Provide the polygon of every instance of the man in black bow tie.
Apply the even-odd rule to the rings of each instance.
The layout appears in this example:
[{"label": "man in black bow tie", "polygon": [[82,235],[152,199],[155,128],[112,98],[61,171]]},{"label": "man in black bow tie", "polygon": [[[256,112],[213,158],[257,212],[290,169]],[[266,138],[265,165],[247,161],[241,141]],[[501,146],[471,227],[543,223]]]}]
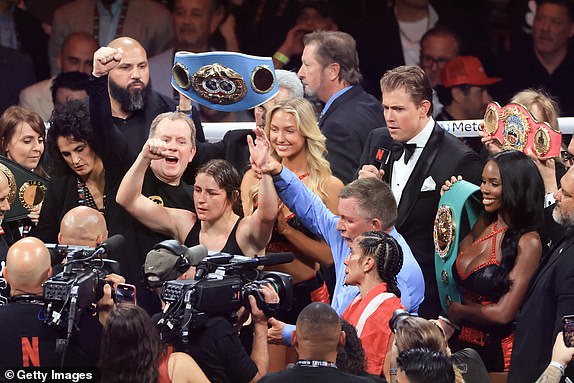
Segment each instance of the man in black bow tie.
[{"label": "man in black bow tie", "polygon": [[361,159],[361,164],[370,164],[362,168],[360,176],[379,176],[389,183],[398,203],[398,216],[396,228],[406,239],[423,271],[425,279],[425,299],[419,309],[419,314],[426,318],[436,318],[440,311],[440,306],[434,268],[433,226],[440,196],[440,188],[451,175],[462,175],[465,180],[479,185],[481,170],[481,164],[478,155],[467,147],[454,136],[444,131],[432,118],[432,89],[430,83],[423,70],[416,66],[401,66],[386,72],[381,81],[382,101],[387,127],[373,130],[370,134]]}]

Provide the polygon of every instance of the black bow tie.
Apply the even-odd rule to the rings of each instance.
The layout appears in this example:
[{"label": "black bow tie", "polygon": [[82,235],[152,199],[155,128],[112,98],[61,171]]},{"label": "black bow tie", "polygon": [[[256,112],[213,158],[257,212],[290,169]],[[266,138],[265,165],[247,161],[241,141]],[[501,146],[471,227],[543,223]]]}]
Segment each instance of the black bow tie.
[{"label": "black bow tie", "polygon": [[396,162],[402,155],[404,151],[405,156],[404,157],[404,163],[407,164],[410,159],[414,153],[414,152],[417,147],[418,146],[414,143],[409,143],[411,144],[400,142],[395,142],[393,145],[392,150],[393,154],[393,158]]}]

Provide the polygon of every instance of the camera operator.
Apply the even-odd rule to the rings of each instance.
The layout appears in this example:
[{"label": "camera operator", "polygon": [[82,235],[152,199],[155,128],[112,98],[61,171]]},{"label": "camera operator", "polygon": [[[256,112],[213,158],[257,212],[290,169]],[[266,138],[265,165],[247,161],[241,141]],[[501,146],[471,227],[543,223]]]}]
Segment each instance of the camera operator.
[{"label": "camera operator", "polygon": [[[108,233],[105,218],[100,212],[92,208],[85,206],[77,206],[67,212],[62,219],[60,225],[60,231],[58,235],[58,245],[83,246],[90,248],[95,248],[108,239]],[[114,290],[118,283],[125,283],[125,277],[114,273],[110,273],[105,276],[105,280],[113,285]],[[54,274],[62,270],[59,266],[55,266]]]},{"label": "camera operator", "polygon": [[[9,248],[5,267],[3,271],[4,277],[10,286],[10,298],[8,304],[0,306],[0,338],[3,344],[3,350],[0,354],[0,368],[11,367],[55,367],[60,366],[63,349],[61,339],[65,338],[65,334],[55,328],[49,327],[41,319],[43,308],[43,284],[52,274],[50,254],[43,242],[36,238],[28,237],[16,242]],[[66,352],[67,358],[65,364],[73,366],[95,366],[98,358],[98,350],[94,348],[89,337],[99,336],[101,332],[101,325],[95,317],[87,316],[79,323],[84,331],[73,336]],[[104,290],[104,296],[101,301],[100,309],[105,311],[110,309],[111,289],[108,285]]]},{"label": "camera operator", "polygon": [[[247,354],[235,329],[225,317],[217,317],[209,319],[205,326],[191,333],[189,343],[185,350],[198,364],[211,382],[221,382],[254,383],[267,374],[269,362],[267,339],[267,318],[263,312],[258,306],[253,296],[249,296],[251,319],[253,323],[253,339],[251,355]],[[261,286],[260,291],[265,297],[265,303],[279,303],[279,297],[273,289],[267,286]]]},{"label": "camera operator", "polygon": [[[234,327],[229,318],[219,315],[209,318],[205,324],[197,328],[190,329],[187,344],[182,343],[181,338],[177,337],[172,341],[167,340],[173,347],[175,351],[183,351],[190,355],[201,368],[211,382],[223,383],[228,382],[241,383],[256,382],[267,373],[269,362],[267,338],[267,318],[265,314],[258,306],[254,297],[249,295],[250,310],[242,307],[237,314],[240,322]],[[160,281],[186,278],[193,279],[195,275],[195,266],[191,266],[184,274],[177,270],[176,264],[177,256],[170,257],[168,253],[162,253],[163,257],[155,262],[150,260],[149,253],[145,265],[145,269],[152,269]],[[247,317],[250,311],[253,325],[253,340],[251,354],[247,353],[242,344],[236,328],[241,328],[242,319]],[[265,304],[279,304],[279,297],[276,291],[268,285],[258,287]],[[249,327],[243,327],[244,332]]]}]

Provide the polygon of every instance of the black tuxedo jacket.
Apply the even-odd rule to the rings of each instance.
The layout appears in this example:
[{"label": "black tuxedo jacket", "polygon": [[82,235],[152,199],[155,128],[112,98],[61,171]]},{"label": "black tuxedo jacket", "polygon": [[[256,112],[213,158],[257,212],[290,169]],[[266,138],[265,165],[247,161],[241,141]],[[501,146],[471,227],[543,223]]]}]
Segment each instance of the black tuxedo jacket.
[{"label": "black tuxedo jacket", "polygon": [[[566,232],[564,237],[550,249],[549,256],[544,259],[531,283],[517,320],[517,325],[508,379],[508,383],[534,382],[542,373],[551,361],[551,354],[556,335],[561,329],[561,316],[574,314],[574,228],[570,227]],[[567,374],[570,378],[574,377],[573,369],[567,369]]]},{"label": "black tuxedo jacket", "polygon": [[367,13],[364,19],[355,20],[359,25],[352,26],[352,34],[356,39],[359,56],[360,69],[363,76],[363,85],[365,90],[377,98],[381,98],[380,80],[386,71],[405,64],[403,48],[402,47],[399,26],[394,13],[394,6],[386,6],[386,2],[380,1],[373,1],[367,7]]},{"label": "black tuxedo jacket", "polygon": [[[476,152],[465,146],[459,139],[443,130],[439,125],[435,124],[433,131],[419,158],[403,191],[398,208],[396,227],[408,243],[423,272],[425,280],[425,299],[419,310],[419,314],[426,318],[436,318],[440,311],[440,306],[434,268],[434,249],[432,231],[440,197],[440,189],[446,180],[455,175],[462,175],[464,179],[478,185],[481,178],[481,162]],[[361,158],[361,164],[376,163],[375,157],[378,150],[393,143],[386,128],[372,130]],[[391,158],[383,168],[385,172],[384,180],[392,185],[392,168],[394,162]],[[434,190],[421,191],[424,181],[431,176],[435,184]]]},{"label": "black tuxedo jacket", "polygon": [[368,135],[371,130],[384,125],[384,116],[381,103],[371,95],[365,92],[360,85],[355,85],[335,100],[321,117],[319,123],[322,133],[326,136],[327,157],[330,163],[333,175],[338,178],[345,184],[349,183],[353,178],[359,164],[360,156]]}]

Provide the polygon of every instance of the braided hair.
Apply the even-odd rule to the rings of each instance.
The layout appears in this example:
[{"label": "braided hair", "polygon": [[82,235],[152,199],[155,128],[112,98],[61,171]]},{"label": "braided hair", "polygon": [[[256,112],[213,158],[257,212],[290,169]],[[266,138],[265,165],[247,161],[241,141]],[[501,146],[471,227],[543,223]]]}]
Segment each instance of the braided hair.
[{"label": "braided hair", "polygon": [[375,260],[378,273],[381,278],[387,285],[387,290],[399,297],[401,296],[397,283],[397,275],[401,270],[403,262],[403,253],[401,248],[395,240],[389,235],[380,231],[369,231],[360,235],[358,243],[362,250],[364,256],[370,256]]}]

